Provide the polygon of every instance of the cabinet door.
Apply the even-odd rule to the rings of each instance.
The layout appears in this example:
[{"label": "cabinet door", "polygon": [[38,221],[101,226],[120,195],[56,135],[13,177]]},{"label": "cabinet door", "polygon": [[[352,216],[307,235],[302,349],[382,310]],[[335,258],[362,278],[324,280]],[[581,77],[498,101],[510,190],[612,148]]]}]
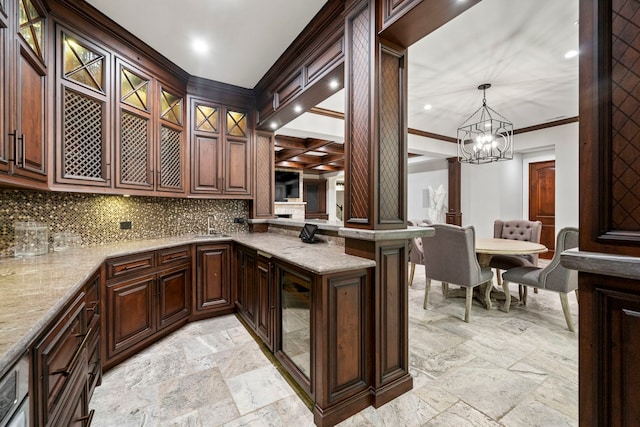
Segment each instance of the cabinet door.
[{"label": "cabinet door", "polygon": [[233,308],[233,301],[231,292],[230,263],[230,245],[203,246],[197,247],[197,273],[195,303],[195,310],[200,312],[222,310],[227,310]]},{"label": "cabinet door", "polygon": [[183,98],[170,91],[160,88],[160,97],[159,144],[156,165],[157,176],[156,181],[156,190],[161,192],[176,193],[185,193],[184,179],[186,164],[186,155],[183,125]]},{"label": "cabinet door", "polygon": [[153,128],[152,123],[152,79],[141,71],[118,59],[116,63],[117,76],[118,106],[116,113],[116,150],[115,169],[116,173],[115,186],[121,188],[139,189],[152,191],[154,189],[152,139]]},{"label": "cabinet door", "polygon": [[191,142],[192,169],[191,174],[191,193],[222,194],[222,189],[222,143],[221,143],[219,118],[220,114],[220,107],[197,100],[191,99],[191,129],[192,133]]},{"label": "cabinet door", "polygon": [[56,110],[56,182],[60,183],[106,187],[111,186],[110,177],[111,172],[110,155],[110,133],[111,115],[109,106],[110,98],[110,83],[109,79],[111,58],[109,53],[95,43],[80,37],[65,29],[59,27],[56,42],[58,71],[56,77],[57,87],[59,92],[56,97],[58,104]]},{"label": "cabinet door", "polygon": [[45,45],[44,34],[46,34],[45,15],[41,11],[37,2],[27,0],[18,2],[19,12],[19,22],[16,52],[18,53],[17,62],[16,102],[15,107],[14,127],[12,134],[15,139],[14,152],[14,174],[46,182],[46,142],[45,133],[46,89]]},{"label": "cabinet door", "polygon": [[107,346],[107,358],[110,358],[134,346],[143,340],[153,335],[155,331],[154,312],[153,308],[155,303],[154,292],[155,287],[154,274],[141,277],[107,286],[106,294]]},{"label": "cabinet door", "polygon": [[190,313],[191,293],[191,266],[188,264],[179,266],[160,272],[157,277],[158,295],[158,303],[157,301],[158,312],[159,330],[169,326],[179,321],[188,317]]},{"label": "cabinet door", "polygon": [[238,299],[236,305],[239,306],[239,310],[242,315],[250,324],[254,329],[256,324],[256,315],[258,308],[258,298],[255,281],[256,261],[256,252],[245,249],[237,249],[237,257],[238,261],[237,270],[237,277]]},{"label": "cabinet door", "polygon": [[270,261],[259,258],[257,264],[257,281],[258,307],[256,321],[256,327],[257,333],[270,350],[274,351],[274,342],[273,337],[275,304],[272,286],[272,271]]},{"label": "cabinet door", "polygon": [[247,113],[229,110],[226,113],[225,141],[224,176],[224,190],[225,194],[233,194],[238,195],[247,194],[251,194],[252,162],[252,153],[248,129],[248,117]]}]

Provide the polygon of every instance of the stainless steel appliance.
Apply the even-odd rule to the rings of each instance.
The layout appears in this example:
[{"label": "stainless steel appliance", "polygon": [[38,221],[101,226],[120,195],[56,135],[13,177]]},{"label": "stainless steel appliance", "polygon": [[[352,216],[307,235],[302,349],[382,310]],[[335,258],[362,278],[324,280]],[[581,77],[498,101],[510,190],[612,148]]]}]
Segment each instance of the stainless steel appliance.
[{"label": "stainless steel appliance", "polygon": [[0,427],[29,427],[29,409],[28,388],[29,378],[28,358],[25,356],[19,361],[4,375],[0,381]]}]

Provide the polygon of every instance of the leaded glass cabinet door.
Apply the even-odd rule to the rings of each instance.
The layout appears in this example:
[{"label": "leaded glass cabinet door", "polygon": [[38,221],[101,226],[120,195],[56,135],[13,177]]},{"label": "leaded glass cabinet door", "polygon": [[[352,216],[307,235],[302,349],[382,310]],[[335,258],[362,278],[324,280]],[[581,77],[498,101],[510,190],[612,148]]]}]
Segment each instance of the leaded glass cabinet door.
[{"label": "leaded glass cabinet door", "polygon": [[111,173],[109,137],[110,112],[108,106],[110,96],[108,75],[110,75],[110,54],[96,43],[80,37],[65,29],[60,28],[57,33],[56,48],[58,68],[57,83],[59,94],[59,101],[57,121],[57,140],[59,144],[56,150],[56,181],[62,183],[96,186],[110,186],[110,177]]},{"label": "leaded glass cabinet door", "polygon": [[247,112],[239,111],[228,109],[225,115],[225,127],[224,190],[224,194],[245,195],[251,194],[251,183],[252,157],[249,116]]},{"label": "leaded glass cabinet door", "polygon": [[222,165],[223,149],[221,142],[221,129],[220,124],[221,108],[217,105],[198,99],[191,99],[191,193],[222,194],[222,174],[221,169]]},{"label": "leaded glass cabinet door", "polygon": [[152,166],[153,155],[151,137],[153,131],[152,120],[152,88],[153,80],[146,74],[121,60],[116,60],[118,105],[116,116],[116,186],[122,188],[136,188],[150,190],[154,190],[154,183]]},{"label": "leaded glass cabinet door", "polygon": [[177,95],[175,91],[161,87],[159,91],[160,98],[159,141],[158,153],[156,157],[157,182],[156,186],[157,192],[184,193],[185,189],[184,181],[185,173],[186,154],[184,138],[184,100],[182,96]]},{"label": "leaded glass cabinet door", "polygon": [[40,4],[34,0],[19,0],[17,5],[18,9],[17,36],[17,43],[16,47],[17,57],[16,67],[17,77],[15,88],[16,97],[10,137],[14,140],[13,156],[14,160],[14,174],[46,182],[46,95],[47,91],[46,78],[46,17]]}]

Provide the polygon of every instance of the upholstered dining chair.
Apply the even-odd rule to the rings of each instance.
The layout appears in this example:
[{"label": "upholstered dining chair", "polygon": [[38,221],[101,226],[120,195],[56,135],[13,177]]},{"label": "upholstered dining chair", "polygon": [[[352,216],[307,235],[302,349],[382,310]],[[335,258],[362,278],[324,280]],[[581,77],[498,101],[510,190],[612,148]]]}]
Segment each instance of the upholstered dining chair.
[{"label": "upholstered dining chair", "polygon": [[[409,263],[410,267],[409,282],[409,286],[412,286],[415,270],[416,264],[420,265],[424,265],[424,260],[422,242],[421,238],[413,238],[410,240],[410,244]],[[431,225],[431,220],[408,220],[409,225],[416,226],[425,225]]]},{"label": "upholstered dining chair", "polygon": [[[565,250],[578,247],[579,235],[577,228],[568,227],[560,230],[557,237],[555,252],[551,261],[546,267],[542,268],[531,266],[526,266],[509,269],[502,275],[504,291],[507,297],[504,306],[503,310],[508,312],[510,306],[509,287],[509,283],[515,283],[540,289],[550,290],[559,293],[565,319],[569,330],[573,332],[574,328],[569,308],[568,299],[568,293],[577,289],[577,275],[575,271],[569,270],[560,264],[560,255]],[[526,291],[522,295],[522,303],[526,305]]]},{"label": "upholstered dining chair", "polygon": [[[527,241],[535,243],[540,243],[542,224],[540,221],[517,220],[501,220],[499,219],[494,221],[494,238],[498,238]],[[530,254],[528,255],[495,255],[491,258],[490,267],[495,268],[498,285],[502,286],[501,270],[508,270],[512,268],[524,266],[538,266],[538,254]],[[525,287],[520,286],[519,291],[521,297],[526,291]]]},{"label": "upholstered dining chair", "polygon": [[[453,284],[466,288],[465,298],[465,310],[464,321],[469,322],[474,287],[492,281],[492,272],[490,268],[481,268],[477,260],[475,249],[475,230],[473,226],[462,227],[446,224],[432,224],[436,233],[432,236],[422,238],[424,256],[425,272],[427,280],[423,308],[427,309],[429,301],[430,283],[431,279],[443,282],[443,291],[447,297],[448,287],[444,284]],[[485,300],[488,300],[491,286],[486,286]]]}]

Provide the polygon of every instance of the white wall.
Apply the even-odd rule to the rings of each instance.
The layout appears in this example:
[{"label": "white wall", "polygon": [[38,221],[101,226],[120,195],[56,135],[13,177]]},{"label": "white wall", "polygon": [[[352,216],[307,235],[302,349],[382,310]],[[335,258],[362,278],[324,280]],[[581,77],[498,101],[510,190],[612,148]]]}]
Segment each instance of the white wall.
[{"label": "white wall", "polygon": [[521,155],[514,154],[514,160],[479,165],[471,164],[462,164],[461,171],[461,201],[462,221],[463,225],[474,225],[477,237],[493,237],[493,221],[498,218],[509,219],[522,218],[522,166]]},{"label": "white wall", "polygon": [[429,197],[428,190],[430,185],[435,191],[441,184],[447,193],[447,198],[445,198],[445,214],[448,200],[448,166],[446,160],[434,160],[426,162],[412,163],[409,164],[409,172],[407,186],[408,220],[419,219],[426,219],[430,217],[428,212],[429,204]]},{"label": "white wall", "polygon": [[493,222],[496,218],[511,219],[528,219],[528,175],[529,163],[556,159],[556,231],[566,226],[578,226],[578,166],[578,122],[565,125],[515,135],[514,144],[517,150],[523,150],[527,152],[514,155],[514,160],[482,165],[462,164],[461,205],[463,225],[473,224],[479,237],[491,237],[493,232]]}]

